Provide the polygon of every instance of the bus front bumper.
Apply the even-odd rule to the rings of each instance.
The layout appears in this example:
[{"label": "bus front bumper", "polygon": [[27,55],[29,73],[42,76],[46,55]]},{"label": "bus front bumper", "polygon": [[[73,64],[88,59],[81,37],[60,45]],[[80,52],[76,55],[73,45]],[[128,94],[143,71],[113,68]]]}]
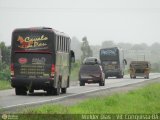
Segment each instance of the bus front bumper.
[{"label": "bus front bumper", "polygon": [[113,77],[116,76],[121,75],[121,72],[119,71],[106,71],[105,74],[105,76],[109,77]]}]

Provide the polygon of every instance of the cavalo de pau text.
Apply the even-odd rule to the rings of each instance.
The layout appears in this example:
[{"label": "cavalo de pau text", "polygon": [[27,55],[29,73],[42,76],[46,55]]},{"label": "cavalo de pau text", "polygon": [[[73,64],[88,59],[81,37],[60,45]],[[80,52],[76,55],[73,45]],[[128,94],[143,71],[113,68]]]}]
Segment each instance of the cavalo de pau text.
[{"label": "cavalo de pau text", "polygon": [[48,40],[48,37],[47,37],[43,35],[39,36],[41,37],[32,37],[34,38],[30,37],[26,37],[24,40],[27,42],[32,41],[36,42],[37,41],[43,41]]}]

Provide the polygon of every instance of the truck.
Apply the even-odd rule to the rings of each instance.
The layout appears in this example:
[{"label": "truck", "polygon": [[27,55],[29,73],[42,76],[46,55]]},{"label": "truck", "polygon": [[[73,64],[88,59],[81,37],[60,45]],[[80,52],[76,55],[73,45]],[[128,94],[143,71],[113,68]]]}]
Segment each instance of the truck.
[{"label": "truck", "polygon": [[149,75],[151,67],[151,65],[149,61],[131,61],[130,65],[129,66],[130,78],[133,79],[134,79],[138,76],[144,77],[145,79],[149,79]]}]

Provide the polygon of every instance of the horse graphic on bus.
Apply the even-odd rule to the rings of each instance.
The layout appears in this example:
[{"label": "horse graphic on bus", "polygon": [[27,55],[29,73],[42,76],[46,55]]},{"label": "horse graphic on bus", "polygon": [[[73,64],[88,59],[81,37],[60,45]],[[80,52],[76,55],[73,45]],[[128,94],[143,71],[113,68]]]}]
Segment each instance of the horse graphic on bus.
[{"label": "horse graphic on bus", "polygon": [[21,36],[19,36],[17,40],[20,44],[19,48],[28,48],[33,45],[33,40],[28,41],[24,41],[26,40]]}]

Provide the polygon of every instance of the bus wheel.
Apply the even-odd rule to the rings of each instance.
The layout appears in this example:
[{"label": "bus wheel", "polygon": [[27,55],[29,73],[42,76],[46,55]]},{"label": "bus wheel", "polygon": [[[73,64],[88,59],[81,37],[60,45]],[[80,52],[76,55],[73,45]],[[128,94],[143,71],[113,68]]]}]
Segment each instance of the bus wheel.
[{"label": "bus wheel", "polygon": [[60,88],[61,84],[60,83],[60,79],[57,84],[57,88],[54,88],[54,95],[59,95],[60,93]]},{"label": "bus wheel", "polygon": [[26,89],[22,88],[15,88],[15,91],[16,95],[27,95],[27,93]]},{"label": "bus wheel", "polygon": [[80,82],[80,86],[85,86],[85,82],[81,81]]},{"label": "bus wheel", "polygon": [[70,79],[68,75],[67,83],[67,87],[69,87],[70,83]]},{"label": "bus wheel", "polygon": [[61,92],[64,93],[68,92],[67,91],[67,88],[61,88]]},{"label": "bus wheel", "polygon": [[32,89],[28,91],[30,92],[28,93],[32,93],[30,94],[34,93],[34,89]]},{"label": "bus wheel", "polygon": [[51,87],[47,89],[47,95],[52,95],[54,91],[54,88]]}]

